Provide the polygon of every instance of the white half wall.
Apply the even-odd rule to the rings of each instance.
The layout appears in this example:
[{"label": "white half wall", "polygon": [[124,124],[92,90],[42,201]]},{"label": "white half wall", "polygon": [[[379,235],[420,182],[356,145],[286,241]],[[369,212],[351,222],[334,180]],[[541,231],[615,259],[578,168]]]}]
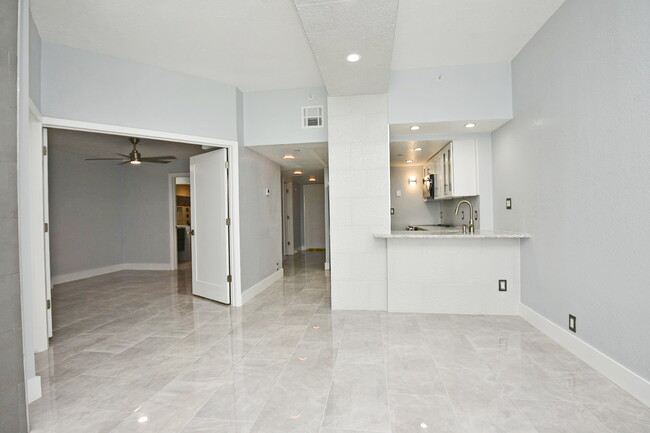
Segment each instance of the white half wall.
[{"label": "white half wall", "polygon": [[336,310],[387,310],[386,254],[385,240],[375,238],[374,233],[390,233],[390,215],[388,102],[386,94],[361,96],[328,98],[330,226],[332,308]]}]

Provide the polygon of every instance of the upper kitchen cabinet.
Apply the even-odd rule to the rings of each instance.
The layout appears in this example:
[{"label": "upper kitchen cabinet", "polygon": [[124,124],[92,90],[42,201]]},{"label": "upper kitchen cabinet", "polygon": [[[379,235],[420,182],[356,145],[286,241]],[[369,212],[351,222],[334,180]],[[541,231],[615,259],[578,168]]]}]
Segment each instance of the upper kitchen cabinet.
[{"label": "upper kitchen cabinet", "polygon": [[435,174],[434,199],[448,199],[458,197],[462,197],[475,196],[479,195],[478,181],[477,144],[474,139],[459,139],[451,142],[435,155],[432,158],[425,166],[428,165],[430,173]]}]

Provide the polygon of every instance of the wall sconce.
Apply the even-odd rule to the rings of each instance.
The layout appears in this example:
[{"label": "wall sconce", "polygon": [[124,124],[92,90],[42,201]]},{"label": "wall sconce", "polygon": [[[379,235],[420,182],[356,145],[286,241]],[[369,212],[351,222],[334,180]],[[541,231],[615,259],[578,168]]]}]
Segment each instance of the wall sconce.
[{"label": "wall sconce", "polygon": [[411,186],[415,186],[417,183],[417,178],[414,176],[410,176],[408,179],[408,184]]}]

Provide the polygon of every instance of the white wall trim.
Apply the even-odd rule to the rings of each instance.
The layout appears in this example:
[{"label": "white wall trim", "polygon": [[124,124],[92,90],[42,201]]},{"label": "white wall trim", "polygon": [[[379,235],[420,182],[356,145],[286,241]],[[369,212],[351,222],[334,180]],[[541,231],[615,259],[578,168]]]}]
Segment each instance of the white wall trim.
[{"label": "white wall trim", "polygon": [[230,165],[229,192],[231,218],[232,222],[230,231],[231,251],[231,272],[233,279],[231,288],[232,292],[232,306],[242,306],[241,267],[241,261],[240,256],[241,252],[239,210],[239,150],[237,141],[151,130],[114,125],[47,117],[42,117],[43,128],[54,128],[133,137],[180,142],[205,146],[224,147],[228,149]]},{"label": "white wall trim", "polygon": [[650,407],[650,382],[635,373],[579,338],[575,335],[557,325],[525,305],[521,304],[520,309],[521,317],[589,365],[646,405]]},{"label": "white wall trim", "polygon": [[275,282],[283,277],[284,270],[280,269],[254,285],[249,288],[242,293],[243,305],[261,293],[268,288]]},{"label": "white wall trim", "polygon": [[26,385],[27,402],[30,403],[39,399],[42,395],[41,376],[35,376],[28,379]]},{"label": "white wall trim", "polygon": [[176,225],[177,227],[176,214],[176,201],[175,180],[179,177],[189,177],[191,173],[188,172],[184,173],[168,173],[169,197],[169,219],[170,241],[170,269],[173,270],[177,269],[178,263],[177,238]]},{"label": "white wall trim", "polygon": [[96,268],[58,275],[52,277],[52,283],[56,285],[107,274],[124,270],[143,270],[166,271],[170,271],[170,264],[166,263],[122,263],[124,264],[119,264]]},{"label": "white wall trim", "polygon": [[330,264],[329,262],[325,262],[324,265],[324,269],[326,270],[330,270]]},{"label": "white wall trim", "polygon": [[43,127],[50,127],[54,128],[114,135],[119,135],[131,137],[133,136],[148,139],[171,141],[200,145],[233,147],[238,145],[236,141],[197,136],[152,130],[89,122],[47,117],[42,117]]}]

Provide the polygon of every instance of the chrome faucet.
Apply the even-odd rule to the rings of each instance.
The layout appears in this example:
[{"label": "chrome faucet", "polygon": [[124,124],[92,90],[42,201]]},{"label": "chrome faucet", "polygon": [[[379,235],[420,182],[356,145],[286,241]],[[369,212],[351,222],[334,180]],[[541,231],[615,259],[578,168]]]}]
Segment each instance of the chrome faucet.
[{"label": "chrome faucet", "polygon": [[463,200],[458,203],[458,204],[455,210],[455,215],[458,215],[459,211],[461,205],[465,203],[469,206],[469,221],[468,225],[463,225],[463,233],[466,233],[468,230],[470,234],[474,234],[475,229],[474,226],[473,213],[473,208],[472,204],[468,201],[467,200]]}]

